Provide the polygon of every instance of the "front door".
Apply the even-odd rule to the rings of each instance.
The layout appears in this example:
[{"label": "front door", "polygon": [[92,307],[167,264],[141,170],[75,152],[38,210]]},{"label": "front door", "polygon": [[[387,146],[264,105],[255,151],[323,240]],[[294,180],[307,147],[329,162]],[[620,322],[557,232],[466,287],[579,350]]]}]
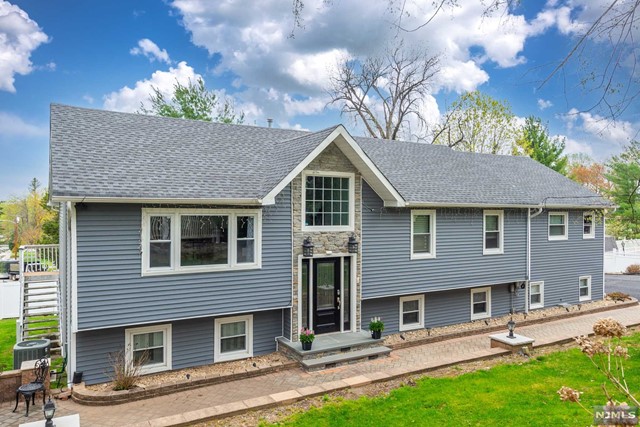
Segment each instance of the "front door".
[{"label": "front door", "polygon": [[340,258],[322,258],[314,260],[313,267],[314,278],[313,283],[314,292],[313,305],[314,320],[313,321],[315,333],[319,334],[340,331]]}]

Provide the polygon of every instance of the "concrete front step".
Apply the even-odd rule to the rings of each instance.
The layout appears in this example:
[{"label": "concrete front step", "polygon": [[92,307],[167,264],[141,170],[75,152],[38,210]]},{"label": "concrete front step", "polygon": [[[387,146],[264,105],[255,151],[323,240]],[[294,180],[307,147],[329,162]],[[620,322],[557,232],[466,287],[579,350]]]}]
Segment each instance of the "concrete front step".
[{"label": "concrete front step", "polygon": [[308,371],[315,371],[325,369],[329,369],[338,366],[385,357],[389,355],[391,351],[390,348],[383,346],[376,346],[358,350],[310,359],[305,359],[300,362],[303,368]]}]

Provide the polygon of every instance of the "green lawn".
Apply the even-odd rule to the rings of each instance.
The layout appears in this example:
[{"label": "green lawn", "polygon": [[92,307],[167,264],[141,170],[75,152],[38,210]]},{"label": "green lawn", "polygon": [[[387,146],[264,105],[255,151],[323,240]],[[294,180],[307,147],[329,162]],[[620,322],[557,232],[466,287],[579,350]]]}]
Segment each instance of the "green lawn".
[{"label": "green lawn", "polygon": [[0,371],[13,369],[13,347],[16,342],[16,319],[4,319],[0,321]]},{"label": "green lawn", "polygon": [[[385,396],[333,403],[298,414],[275,425],[320,427],[325,426],[432,426],[548,426],[552,425],[575,426],[591,425],[592,417],[576,404],[561,401],[556,392],[563,385],[585,392],[581,400],[586,407],[605,403],[601,387],[604,380],[578,348],[535,358],[528,363],[499,365],[489,370],[483,370],[448,378],[423,378],[413,387],[402,387]],[[640,390],[640,333],[626,339],[630,346],[630,358],[625,366],[628,382],[638,397]]]}]

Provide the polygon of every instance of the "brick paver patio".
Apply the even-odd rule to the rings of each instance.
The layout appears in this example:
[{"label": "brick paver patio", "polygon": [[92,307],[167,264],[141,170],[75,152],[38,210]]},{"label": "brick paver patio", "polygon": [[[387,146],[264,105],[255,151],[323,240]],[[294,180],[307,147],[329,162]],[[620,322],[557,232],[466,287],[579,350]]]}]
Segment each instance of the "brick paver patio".
[{"label": "brick paver patio", "polygon": [[[169,395],[113,406],[96,407],[80,405],[72,401],[55,401],[61,414],[79,413],[82,425],[91,427],[138,425],[144,426],[167,425],[208,416],[225,411],[242,409],[282,401],[291,401],[305,395],[316,394],[333,389],[364,384],[380,379],[423,371],[479,358],[489,357],[506,353],[500,348],[491,349],[488,337],[491,333],[486,333],[402,349],[394,350],[390,357],[317,372],[308,373],[300,369],[268,374],[260,377],[241,380],[179,392]],[[535,339],[535,347],[565,341],[578,335],[591,333],[591,326],[599,318],[611,316],[627,326],[640,324],[640,306],[631,307],[517,328],[516,332]],[[10,413],[12,406],[3,401],[0,407],[0,427],[17,425],[15,415]],[[29,421],[41,419],[41,408],[37,407]],[[26,421],[23,416],[18,422]],[[34,417],[37,410],[39,418]]]}]

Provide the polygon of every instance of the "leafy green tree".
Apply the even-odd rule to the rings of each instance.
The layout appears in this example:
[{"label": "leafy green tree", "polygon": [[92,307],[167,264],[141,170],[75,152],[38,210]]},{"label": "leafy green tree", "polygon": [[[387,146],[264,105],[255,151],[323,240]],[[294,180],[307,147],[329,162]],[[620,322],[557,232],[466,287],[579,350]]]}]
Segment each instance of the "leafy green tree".
[{"label": "leafy green tree", "polygon": [[500,101],[478,91],[462,94],[459,99],[454,102],[444,115],[442,122],[434,128],[433,144],[447,145],[455,150],[480,153],[503,154],[512,154],[517,134],[517,126],[509,104],[505,101]]},{"label": "leafy green tree", "polygon": [[42,233],[38,243],[43,244],[55,244],[59,243],[59,209],[56,207],[51,207],[48,202],[49,200],[49,195],[48,191],[45,191],[40,202],[42,208],[51,214],[42,223]]},{"label": "leafy green tree", "polygon": [[220,99],[215,92],[207,89],[202,79],[198,78],[195,83],[190,80],[187,85],[182,85],[177,79],[174,85],[172,98],[168,100],[157,87],[152,87],[153,93],[148,97],[152,107],[148,108],[142,103],[138,112],[144,114],[172,117],[232,124],[242,124],[244,120],[244,113],[235,111],[233,103],[230,99]]},{"label": "leafy green tree", "polygon": [[568,157],[564,154],[565,144],[564,140],[557,137],[552,139],[549,135],[547,127],[543,125],[540,119],[533,116],[527,117],[524,125],[516,142],[516,149],[519,148],[528,156],[542,164],[562,174],[567,174]]},{"label": "leafy green tree", "polygon": [[609,173],[606,174],[606,178],[611,182],[612,188],[609,192],[610,198],[619,206],[612,214],[612,222],[608,228],[616,237],[625,238],[640,238],[640,141],[633,141],[622,154],[612,157],[608,164]]}]

